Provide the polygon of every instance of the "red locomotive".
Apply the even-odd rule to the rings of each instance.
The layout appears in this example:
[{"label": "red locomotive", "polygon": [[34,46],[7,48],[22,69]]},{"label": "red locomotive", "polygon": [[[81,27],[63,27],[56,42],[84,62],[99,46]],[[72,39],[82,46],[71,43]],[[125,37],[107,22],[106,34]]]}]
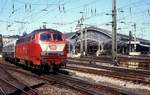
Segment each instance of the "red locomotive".
[{"label": "red locomotive", "polygon": [[34,30],[33,32],[29,34],[19,38],[16,42],[15,49],[15,60],[18,62],[24,63],[28,66],[36,67],[41,68],[45,70],[58,70],[61,66],[65,65],[66,60],[67,56],[67,42],[65,38],[64,34],[56,30],[50,29],[37,29],[39,30]]}]

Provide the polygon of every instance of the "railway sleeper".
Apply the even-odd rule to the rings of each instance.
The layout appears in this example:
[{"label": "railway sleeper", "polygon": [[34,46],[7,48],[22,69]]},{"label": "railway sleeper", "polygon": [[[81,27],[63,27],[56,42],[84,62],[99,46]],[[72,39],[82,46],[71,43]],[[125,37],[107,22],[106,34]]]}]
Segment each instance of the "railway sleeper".
[{"label": "railway sleeper", "polygon": [[[39,95],[34,89],[39,87],[45,84],[44,82],[38,84],[28,87],[30,86],[26,86],[22,89],[18,89],[16,90],[12,93],[6,94],[7,95],[20,95],[25,92],[29,93],[29,95],[31,94],[32,95]],[[23,93],[23,91],[24,91],[24,92]],[[5,94],[4,93],[4,95],[5,95]]]}]

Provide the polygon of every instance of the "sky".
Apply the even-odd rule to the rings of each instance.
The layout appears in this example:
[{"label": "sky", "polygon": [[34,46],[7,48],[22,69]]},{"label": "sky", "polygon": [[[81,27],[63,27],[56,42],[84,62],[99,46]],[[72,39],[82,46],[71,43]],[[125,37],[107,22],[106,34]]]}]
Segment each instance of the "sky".
[{"label": "sky", "polygon": [[[59,30],[59,31],[67,33],[68,32],[74,32],[78,23],[82,16],[84,18],[83,23],[83,27],[94,26],[101,28],[108,29],[106,30],[111,30],[111,23],[112,19],[111,15],[112,5],[112,0],[0,0],[0,34],[7,35],[16,35],[20,34],[20,35],[24,32],[30,33],[32,31],[36,29],[38,29],[44,25],[46,25],[47,28],[51,28]],[[117,2],[117,32],[119,33],[128,35],[130,30],[134,34],[132,35],[136,35],[136,37],[143,38],[149,40],[150,40],[150,26],[149,28],[150,22],[150,0],[116,0]],[[136,25],[136,27],[133,26]]]}]

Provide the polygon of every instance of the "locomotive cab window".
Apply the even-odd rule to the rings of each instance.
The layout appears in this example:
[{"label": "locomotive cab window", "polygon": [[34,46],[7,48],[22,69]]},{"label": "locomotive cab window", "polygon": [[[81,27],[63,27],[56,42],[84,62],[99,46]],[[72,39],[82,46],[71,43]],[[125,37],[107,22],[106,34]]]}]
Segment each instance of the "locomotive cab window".
[{"label": "locomotive cab window", "polygon": [[47,33],[44,33],[40,34],[40,40],[43,41],[50,41],[51,39],[51,35]]},{"label": "locomotive cab window", "polygon": [[62,35],[57,33],[58,34],[54,33],[53,36],[53,40],[58,41],[62,41],[63,39],[62,40]]}]

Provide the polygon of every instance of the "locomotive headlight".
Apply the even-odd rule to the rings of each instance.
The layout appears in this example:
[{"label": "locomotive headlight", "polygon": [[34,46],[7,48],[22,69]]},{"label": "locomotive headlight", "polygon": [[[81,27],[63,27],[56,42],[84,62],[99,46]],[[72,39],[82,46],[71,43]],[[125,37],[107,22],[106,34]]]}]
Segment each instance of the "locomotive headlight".
[{"label": "locomotive headlight", "polygon": [[41,52],[41,56],[45,56],[46,54],[46,52]]}]

